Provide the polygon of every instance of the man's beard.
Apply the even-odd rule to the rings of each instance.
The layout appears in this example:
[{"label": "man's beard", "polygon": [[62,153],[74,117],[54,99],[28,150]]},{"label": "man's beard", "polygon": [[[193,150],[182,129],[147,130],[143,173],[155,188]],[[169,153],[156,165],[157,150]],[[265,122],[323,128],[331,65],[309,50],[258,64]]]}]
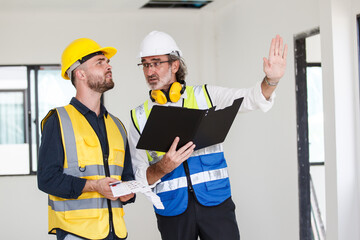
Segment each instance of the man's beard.
[{"label": "man's beard", "polygon": [[[159,75],[158,74],[154,74],[146,77],[148,85],[149,85],[150,89],[155,90],[159,90],[165,87],[168,82],[170,82],[171,78],[172,70],[170,67],[169,70],[165,76],[162,76],[164,77],[160,79]],[[158,80],[159,81],[154,84],[149,83],[149,79],[152,79],[150,78],[154,78]],[[158,86],[158,84],[160,85],[164,85],[162,86]]]},{"label": "man's beard", "polygon": [[93,75],[89,77],[89,81],[87,83],[88,87],[93,90],[97,92],[102,93],[106,92],[106,91],[111,89],[114,87],[114,83],[112,79],[113,78],[106,80],[106,77],[105,77],[108,72],[105,75],[104,77],[98,76],[100,75],[96,76]]}]

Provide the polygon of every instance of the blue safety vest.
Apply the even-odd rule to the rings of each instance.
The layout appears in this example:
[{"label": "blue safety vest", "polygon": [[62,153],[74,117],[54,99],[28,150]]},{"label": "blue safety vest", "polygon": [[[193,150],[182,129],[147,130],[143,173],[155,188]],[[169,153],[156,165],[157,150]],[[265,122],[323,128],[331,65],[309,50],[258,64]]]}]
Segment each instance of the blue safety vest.
[{"label": "blue safety vest", "polygon": [[[199,203],[205,206],[217,206],[231,196],[230,184],[228,174],[227,165],[224,156],[222,144],[217,144],[195,151],[190,158],[171,172],[165,175],[153,190],[161,199],[165,209],[155,209],[156,213],[163,216],[175,216],[181,214],[187,209],[188,201],[188,190],[193,191]],[[207,109],[213,106],[206,89],[206,85],[200,86],[187,86],[186,91],[187,97],[183,99],[183,107],[195,109]],[[148,100],[144,103],[131,111],[132,120],[137,130],[141,134],[151,110],[148,107]],[[165,153],[150,151],[146,151],[150,165],[160,161]]]}]

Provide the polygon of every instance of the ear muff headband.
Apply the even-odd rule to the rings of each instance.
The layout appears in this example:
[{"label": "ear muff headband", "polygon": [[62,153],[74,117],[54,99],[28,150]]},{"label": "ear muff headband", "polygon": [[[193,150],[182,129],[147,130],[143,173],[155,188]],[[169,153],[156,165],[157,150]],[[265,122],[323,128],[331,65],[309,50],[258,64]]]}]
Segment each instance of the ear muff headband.
[{"label": "ear muff headband", "polygon": [[184,80],[182,86],[180,82],[175,82],[171,84],[170,88],[168,93],[167,93],[163,90],[150,90],[149,95],[150,95],[150,99],[154,102],[156,102],[159,104],[164,104],[168,102],[168,101],[172,102],[176,102],[180,99],[181,95],[185,92],[186,86],[186,84]]}]

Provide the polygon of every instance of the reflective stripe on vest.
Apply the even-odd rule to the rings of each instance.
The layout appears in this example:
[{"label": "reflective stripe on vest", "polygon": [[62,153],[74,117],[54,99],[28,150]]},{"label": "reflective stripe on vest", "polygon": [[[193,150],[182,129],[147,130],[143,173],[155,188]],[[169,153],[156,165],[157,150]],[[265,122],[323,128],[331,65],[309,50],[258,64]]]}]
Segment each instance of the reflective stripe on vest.
[{"label": "reflective stripe on vest", "polygon": [[125,128],[116,117],[109,113],[108,113],[109,115],[115,123],[119,130],[122,136],[124,144],[124,149],[126,149],[127,139],[127,135],[125,131]]},{"label": "reflective stripe on vest", "polygon": [[[228,177],[228,173],[227,168],[221,168],[223,169],[218,169],[214,170],[201,172],[194,174],[190,175],[192,185],[194,185],[206,182],[218,180],[223,179]],[[187,181],[186,177],[179,177],[181,178],[177,178],[167,181],[161,182],[157,184],[155,190],[154,190],[156,194],[164,192],[169,191],[175,190],[179,188],[187,187]]]},{"label": "reflective stripe on vest", "polygon": [[[74,202],[71,204],[65,204],[64,206],[63,202],[55,201],[54,201],[50,199],[48,201],[48,205],[55,211],[67,211],[85,209],[98,209],[100,208],[107,209],[108,207],[106,198],[92,198],[88,199],[68,200]],[[121,202],[119,201],[113,201],[111,202],[112,208],[121,208],[122,206]]]},{"label": "reflective stripe on vest", "polygon": [[74,176],[79,177],[79,171],[74,170],[78,167],[78,156],[76,147],[76,143],[74,131],[70,118],[67,112],[64,107],[58,107],[57,110],[62,123],[62,128],[64,132],[64,139],[65,143],[64,143],[66,151],[63,152],[65,152],[68,164],[68,168],[64,169],[64,173]]},{"label": "reflective stripe on vest", "polygon": [[204,93],[203,86],[194,86],[193,89],[195,97],[198,107],[198,109],[208,109],[209,107],[207,103],[206,97]]},{"label": "reflective stripe on vest", "polygon": [[138,121],[138,127],[141,134],[143,130],[146,123],[147,117],[145,111],[144,104],[143,104],[139,106],[135,109],[135,110]]},{"label": "reflective stripe on vest", "polygon": [[[86,166],[86,169],[78,168],[79,164],[78,163],[78,157],[77,153],[75,136],[73,126],[67,111],[66,111],[64,107],[57,108],[62,123],[64,135],[65,143],[64,143],[66,151],[65,152],[67,158],[68,168],[64,168],[64,173],[74,176],[79,177],[84,177],[100,175],[105,175],[104,165],[92,165]],[[113,115],[109,114],[121,133],[124,143],[124,149],[126,145],[126,141],[127,137],[124,129],[120,122]],[[122,167],[114,165],[109,165],[109,171],[115,175],[121,175]]]},{"label": "reflective stripe on vest", "polygon": [[223,152],[223,145],[221,144],[216,144],[205,148],[199,149],[193,152],[191,156],[193,157],[194,156],[198,156],[214,153]]}]

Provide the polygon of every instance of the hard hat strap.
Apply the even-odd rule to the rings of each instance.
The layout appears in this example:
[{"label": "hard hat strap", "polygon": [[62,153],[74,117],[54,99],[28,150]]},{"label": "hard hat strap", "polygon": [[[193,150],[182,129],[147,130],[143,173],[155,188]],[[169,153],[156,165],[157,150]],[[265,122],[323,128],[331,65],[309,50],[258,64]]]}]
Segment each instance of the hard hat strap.
[{"label": "hard hat strap", "polygon": [[69,80],[72,80],[72,74],[73,70],[74,70],[79,66],[82,64],[78,61],[80,60],[77,61],[69,67],[67,71],[66,72],[67,76],[71,79]]},{"label": "hard hat strap", "polygon": [[66,72],[66,73],[71,80],[72,77],[72,71],[74,70],[83,63],[95,56],[98,55],[103,55],[103,52],[99,51],[98,52],[92,53],[83,57],[75,62],[75,63],[70,66]]},{"label": "hard hat strap", "polygon": [[171,51],[173,52],[169,53],[169,55],[173,55],[179,57],[180,57],[180,55],[179,51]]},{"label": "hard hat strap", "polygon": [[81,64],[85,62],[91,58],[97,55],[104,55],[103,52],[99,51],[97,52],[95,52],[85,56],[78,60],[80,63]]}]

